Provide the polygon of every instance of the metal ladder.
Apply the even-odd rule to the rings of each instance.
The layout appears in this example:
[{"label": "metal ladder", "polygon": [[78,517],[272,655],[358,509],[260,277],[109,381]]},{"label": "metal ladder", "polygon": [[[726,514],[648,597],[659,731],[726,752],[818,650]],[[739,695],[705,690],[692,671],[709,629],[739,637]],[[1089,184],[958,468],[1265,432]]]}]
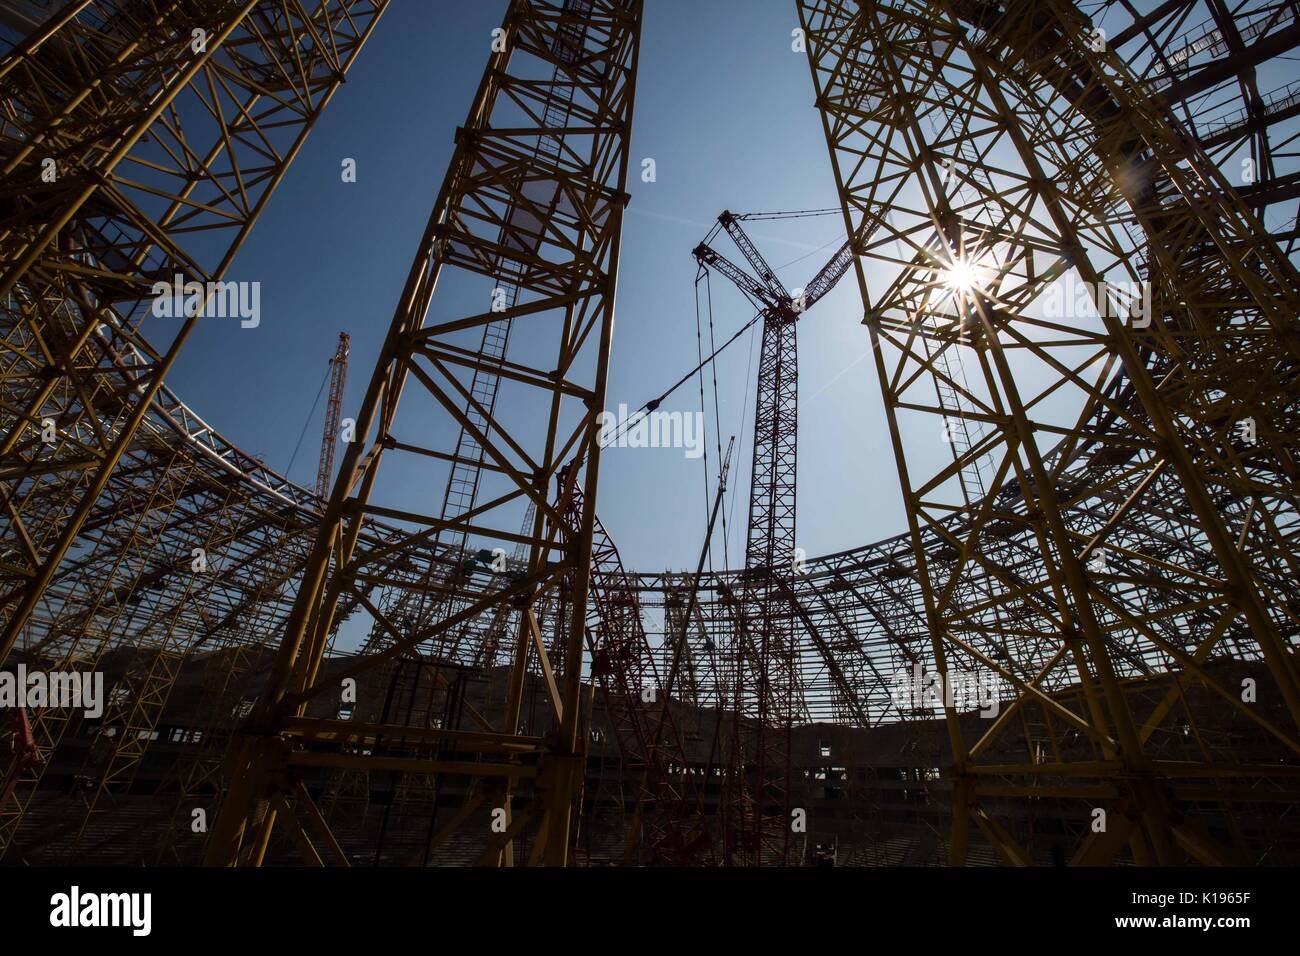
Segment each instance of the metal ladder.
[{"label": "metal ladder", "polygon": [[[458,440],[441,513],[442,521],[451,521],[474,509],[485,452],[478,440],[462,427]],[[507,352],[513,318],[508,317],[486,324],[480,350],[486,365],[502,365]],[[543,127],[548,130],[559,130],[565,127],[571,114],[574,88],[558,86],[561,70],[558,66],[552,78],[553,89],[564,89],[566,93],[547,99],[543,116]],[[586,26],[573,21],[562,27],[554,51],[561,62],[574,63],[584,50]],[[473,373],[470,390],[474,400],[490,415],[494,411],[500,376],[479,366]],[[508,314],[516,307],[522,279],[503,265],[498,270],[498,288],[494,292]],[[562,152],[562,135],[539,134],[534,156],[556,161]],[[439,532],[437,540],[455,549],[465,550],[465,531]],[[466,412],[471,423],[486,436],[490,434],[490,425],[486,417],[468,402]],[[584,16],[592,10],[591,0],[565,0],[564,13]]]}]

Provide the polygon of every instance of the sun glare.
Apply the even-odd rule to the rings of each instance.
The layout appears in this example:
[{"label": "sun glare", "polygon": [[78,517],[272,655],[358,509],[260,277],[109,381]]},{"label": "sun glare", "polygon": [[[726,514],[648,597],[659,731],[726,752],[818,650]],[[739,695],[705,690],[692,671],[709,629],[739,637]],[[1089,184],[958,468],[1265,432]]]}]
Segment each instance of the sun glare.
[{"label": "sun glare", "polygon": [[967,261],[957,260],[945,270],[943,278],[944,285],[953,292],[962,293],[968,293],[975,288],[977,281],[977,273],[975,267]]}]

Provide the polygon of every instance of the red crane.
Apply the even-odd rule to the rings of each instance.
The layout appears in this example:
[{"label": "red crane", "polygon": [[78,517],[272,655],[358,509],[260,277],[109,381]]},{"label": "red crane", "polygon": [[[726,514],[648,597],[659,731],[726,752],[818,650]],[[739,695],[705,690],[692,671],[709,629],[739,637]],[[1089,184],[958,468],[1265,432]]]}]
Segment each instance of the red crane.
[{"label": "red crane", "polygon": [[349,335],[341,331],[335,355],[330,360],[330,385],[325,417],[321,451],[315,490],[318,497],[323,499],[328,498],[333,471],[335,450],[338,441],[350,343]]},{"label": "red crane", "polygon": [[[852,245],[847,241],[804,289],[792,296],[739,224],[755,216],[737,216],[725,210],[718,221],[755,272],[752,276],[707,245],[717,229],[692,252],[703,268],[715,270],[731,280],[761,311],[763,333],[757,380],[751,491],[745,568],[734,652],[735,674],[731,791],[724,802],[725,857],[755,864],[787,862],[790,847],[791,825],[790,733],[796,716],[798,675],[793,616],[788,597],[795,564],[795,541],[798,360],[796,321],[831,290],[852,264]],[[762,216],[770,218],[805,215],[797,213]]]}]

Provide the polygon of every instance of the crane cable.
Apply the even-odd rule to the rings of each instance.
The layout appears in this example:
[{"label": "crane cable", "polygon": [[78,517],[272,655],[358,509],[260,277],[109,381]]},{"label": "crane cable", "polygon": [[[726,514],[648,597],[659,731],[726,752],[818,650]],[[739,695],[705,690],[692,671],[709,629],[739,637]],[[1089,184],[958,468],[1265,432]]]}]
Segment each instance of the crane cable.
[{"label": "crane cable", "polygon": [[288,464],[283,473],[287,477],[289,476],[307,431],[312,422],[321,397],[332,372],[333,361],[328,365],[316,398],[301,431]]},{"label": "crane cable", "polygon": [[[697,333],[697,357],[703,356],[699,293],[699,286],[702,279],[705,284],[708,313],[708,326],[711,350],[716,348],[716,337],[711,286],[711,272],[701,264],[695,280],[695,298]],[[721,470],[723,461],[721,445],[721,426],[717,364],[712,363],[712,382],[717,459]],[[730,567],[726,508],[721,510],[724,556],[724,567]],[[706,516],[709,512],[712,497],[708,469],[706,440],[704,483]],[[707,414],[704,398],[704,379],[701,361],[700,388],[702,414]],[[708,552],[709,569],[713,572],[713,556],[711,542]]]},{"label": "crane cable", "polygon": [[838,235],[816,249],[790,261],[774,267],[774,271],[778,273],[791,266],[810,258],[843,241],[841,236]]},{"label": "crane cable", "polygon": [[663,393],[640,406],[628,419],[621,423],[612,436],[606,439],[606,446],[615,443],[633,427],[639,424],[647,414],[657,409],[663,401],[710,363],[714,361],[724,350],[744,333],[753,327],[764,316],[761,310],[749,320],[733,335],[706,358],[679,379]]},{"label": "crane cable", "polygon": [[765,213],[749,213],[735,216],[736,220],[749,221],[756,221],[782,219],[805,218],[839,214],[843,214],[843,209],[836,207],[829,208]]},{"label": "crane cable", "polygon": [[[749,407],[748,402],[749,387],[750,383],[755,381],[754,368],[754,344],[751,335],[751,340],[749,348],[749,362],[745,378],[745,391],[741,406],[740,419],[736,433],[742,436],[742,444],[738,452],[738,462],[743,454],[744,419]],[[732,524],[734,524],[734,514],[739,495],[733,495],[731,505]],[[750,479],[752,487],[753,473],[751,467]],[[748,550],[748,542],[746,541],[746,553]]]},{"label": "crane cable", "polygon": [[[699,297],[699,287],[701,280],[707,276],[707,270],[700,263],[694,283],[694,299],[697,346],[697,361],[703,363],[702,327]],[[707,439],[703,439],[703,484],[705,513],[707,517],[710,506],[709,493],[709,477]],[[702,418],[707,415],[704,388],[704,376],[702,370],[699,379],[699,389],[700,411]]]},{"label": "crane cable", "polygon": [[[723,470],[729,466],[730,444],[727,459],[723,459],[721,447],[721,427],[720,408],[718,398],[717,366],[714,362],[712,369],[716,431],[716,440],[720,472],[719,481],[723,479]],[[710,342],[711,349],[716,344],[711,283],[711,272],[706,271],[706,290],[708,299]],[[727,516],[724,508],[721,514],[724,556],[723,569],[730,569]],[[710,566],[712,571],[712,550],[710,549]],[[723,495],[727,494],[724,486]]]}]

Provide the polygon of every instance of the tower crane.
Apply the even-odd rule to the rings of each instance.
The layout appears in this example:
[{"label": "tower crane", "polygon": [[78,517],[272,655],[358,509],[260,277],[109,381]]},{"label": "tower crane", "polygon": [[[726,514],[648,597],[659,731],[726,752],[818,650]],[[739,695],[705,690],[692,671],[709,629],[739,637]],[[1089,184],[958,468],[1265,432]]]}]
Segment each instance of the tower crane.
[{"label": "tower crane", "polygon": [[[852,242],[846,241],[804,289],[790,293],[741,226],[742,221],[759,217],[723,211],[713,232],[692,252],[702,268],[722,273],[760,308],[763,333],[757,380],[750,504],[745,565],[737,635],[732,754],[734,784],[724,809],[728,859],[738,854],[753,863],[785,863],[789,852],[790,734],[796,711],[797,660],[792,614],[784,607],[790,590],[782,584],[794,571],[797,425],[797,325],[799,318],[834,288],[853,262]],[[752,275],[707,244],[724,229],[753,271]],[[767,214],[760,218],[789,218],[816,213]]]},{"label": "tower crane", "polygon": [[335,451],[338,440],[349,352],[350,338],[347,332],[340,332],[336,352],[330,361],[330,384],[325,416],[321,452],[315,488],[317,496],[322,499],[328,496],[331,486]]}]

